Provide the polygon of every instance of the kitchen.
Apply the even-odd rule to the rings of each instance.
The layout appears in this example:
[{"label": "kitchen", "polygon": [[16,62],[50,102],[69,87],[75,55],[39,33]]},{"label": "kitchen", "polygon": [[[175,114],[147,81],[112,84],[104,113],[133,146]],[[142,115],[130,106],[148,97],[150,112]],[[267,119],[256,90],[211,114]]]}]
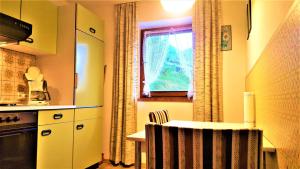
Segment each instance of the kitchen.
[{"label": "kitchen", "polygon": [[[145,126],[150,120],[150,112],[169,112],[167,127],[173,124],[185,126],[202,121],[247,124],[263,131],[263,144],[259,158],[264,168],[274,169],[289,168],[299,168],[299,108],[299,22],[300,1],[296,0],[267,1],[263,0],[206,0],[188,0],[195,3],[184,12],[180,13],[181,5],[172,14],[163,4],[166,0],[133,1],[129,0],[94,1],[80,0],[0,0],[0,168],[76,169],[89,168],[146,168],[148,156],[144,143],[148,144],[145,132]],[[221,5],[220,16],[210,17],[210,9],[197,11],[209,3],[216,5],[218,1]],[[218,33],[223,33],[225,27],[229,36],[229,47],[220,51],[217,44],[223,44]],[[174,88],[173,79],[178,79],[184,90],[177,91],[169,90],[160,92],[170,86]],[[182,74],[172,74],[170,85],[158,85],[169,74],[171,69]],[[151,62],[160,64],[159,71],[150,72],[147,66]],[[148,41],[157,52],[149,50],[142,44]],[[209,65],[203,70],[196,57]],[[201,71],[215,71],[214,75],[201,73]],[[202,34],[207,34],[208,39],[201,39]],[[204,88],[203,81],[211,81],[205,84],[209,88]],[[184,62],[183,56],[193,63]],[[193,46],[194,41],[204,43]],[[170,53],[180,53],[173,58]],[[199,40],[191,40],[191,34]],[[219,56],[209,61],[204,59]],[[150,38],[159,35],[167,35],[155,37],[161,40]],[[144,60],[151,55],[154,59]],[[188,36],[178,36],[185,32]],[[200,98],[207,99],[204,104]],[[132,134],[137,137],[128,139]],[[210,42],[209,38],[218,40]],[[166,36],[170,40],[166,44]],[[155,72],[163,72],[159,76]],[[157,77],[154,83],[152,77]],[[200,111],[203,107],[205,114]],[[216,51],[206,53],[202,51]]]},{"label": "kitchen", "polygon": [[95,15],[79,4],[74,3],[65,7],[59,6],[53,2],[47,1],[12,1],[0,0],[1,20],[1,46],[0,50],[1,60],[1,66],[0,123],[0,140],[1,144],[0,163],[1,168],[78,168],[97,167],[102,158],[102,132],[104,67],[103,40],[103,22],[99,21]]}]

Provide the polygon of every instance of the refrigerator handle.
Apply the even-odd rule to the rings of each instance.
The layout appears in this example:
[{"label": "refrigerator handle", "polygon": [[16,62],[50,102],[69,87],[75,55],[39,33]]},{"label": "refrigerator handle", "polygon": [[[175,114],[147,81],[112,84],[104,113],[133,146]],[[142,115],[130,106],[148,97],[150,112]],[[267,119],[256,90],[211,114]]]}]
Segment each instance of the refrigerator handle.
[{"label": "refrigerator handle", "polygon": [[75,79],[75,84],[74,85],[75,89],[77,89],[78,83],[78,73],[75,73],[75,77],[74,81]]}]

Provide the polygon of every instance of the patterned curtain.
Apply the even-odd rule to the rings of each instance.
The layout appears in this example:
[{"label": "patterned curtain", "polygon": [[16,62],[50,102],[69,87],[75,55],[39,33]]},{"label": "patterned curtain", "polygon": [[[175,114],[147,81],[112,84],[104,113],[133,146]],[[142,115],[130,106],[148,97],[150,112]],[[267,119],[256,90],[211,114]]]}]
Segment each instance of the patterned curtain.
[{"label": "patterned curtain", "polygon": [[136,73],[135,69],[136,49],[136,3],[123,3],[115,6],[115,17],[116,29],[114,58],[113,89],[112,114],[110,149],[110,160],[116,164],[120,163],[126,165],[130,165],[134,163],[134,150],[135,152],[134,142],[126,140],[126,136],[136,132],[136,106],[135,81]]},{"label": "patterned curtain", "polygon": [[181,169],[256,169],[262,169],[263,159],[262,142],[263,134],[262,130],[256,129],[201,129],[163,126],[156,124],[147,124],[145,128],[146,132],[147,165],[147,169],[172,169],[176,168]]},{"label": "patterned curtain", "polygon": [[193,20],[194,46],[194,78],[193,115],[193,119],[199,121],[223,121],[222,98],[222,59],[220,49],[220,17],[220,0],[197,0],[194,6]]}]

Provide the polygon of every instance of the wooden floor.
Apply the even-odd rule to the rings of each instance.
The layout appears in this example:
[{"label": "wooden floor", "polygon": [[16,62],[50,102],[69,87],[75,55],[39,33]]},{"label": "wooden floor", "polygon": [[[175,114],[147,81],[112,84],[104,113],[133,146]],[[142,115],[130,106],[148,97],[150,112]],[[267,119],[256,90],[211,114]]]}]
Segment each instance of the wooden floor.
[{"label": "wooden floor", "polygon": [[[126,168],[121,166],[114,166],[107,162],[104,163],[99,166],[99,169],[134,169],[134,166]],[[146,169],[147,168],[143,165],[142,164],[142,169]]]}]

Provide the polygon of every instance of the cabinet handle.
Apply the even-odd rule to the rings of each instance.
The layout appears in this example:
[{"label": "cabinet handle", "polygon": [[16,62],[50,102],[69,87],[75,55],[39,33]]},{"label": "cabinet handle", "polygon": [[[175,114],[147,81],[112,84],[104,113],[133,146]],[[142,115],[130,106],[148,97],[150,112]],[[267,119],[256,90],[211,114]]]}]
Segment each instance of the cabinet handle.
[{"label": "cabinet handle", "polygon": [[74,88],[77,89],[78,83],[78,73],[75,73],[75,80],[74,78],[75,81]]},{"label": "cabinet handle", "polygon": [[95,34],[96,32],[96,30],[94,28],[90,27],[89,30],[91,33]]},{"label": "cabinet handle", "polygon": [[80,130],[84,128],[84,125],[82,124],[78,125],[76,127],[77,130]]},{"label": "cabinet handle", "polygon": [[31,38],[28,38],[24,41],[28,43],[33,43],[35,41]]},{"label": "cabinet handle", "polygon": [[58,120],[56,119],[61,119],[63,116],[63,114],[59,113],[58,114],[54,114],[53,117],[53,119]]},{"label": "cabinet handle", "polygon": [[50,135],[52,131],[50,129],[48,130],[43,130],[41,133],[42,136],[46,136]]}]

